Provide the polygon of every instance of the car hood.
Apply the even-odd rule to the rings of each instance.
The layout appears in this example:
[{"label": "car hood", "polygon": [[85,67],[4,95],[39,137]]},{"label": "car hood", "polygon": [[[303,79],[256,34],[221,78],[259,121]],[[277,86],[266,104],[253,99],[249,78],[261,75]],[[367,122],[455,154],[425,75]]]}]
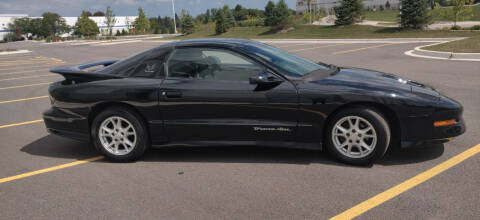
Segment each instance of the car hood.
[{"label": "car hood", "polygon": [[441,95],[431,87],[422,83],[400,77],[392,74],[365,69],[341,67],[337,69],[337,71],[329,76],[325,77],[325,75],[313,73],[306,76],[302,80],[308,84],[319,84],[337,86],[345,86],[357,90],[359,89],[373,91],[381,91],[395,94],[396,92],[401,93],[411,93],[432,100],[436,100],[440,99]]}]

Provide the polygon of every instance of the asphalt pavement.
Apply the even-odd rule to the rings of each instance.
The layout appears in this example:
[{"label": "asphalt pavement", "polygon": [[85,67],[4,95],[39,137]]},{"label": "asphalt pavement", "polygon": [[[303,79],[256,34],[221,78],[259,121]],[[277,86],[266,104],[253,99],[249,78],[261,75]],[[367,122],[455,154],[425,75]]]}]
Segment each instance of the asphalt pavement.
[{"label": "asphalt pavement", "polygon": [[[369,167],[348,166],[334,161],[327,153],[306,150],[254,147],[174,147],[150,150],[139,162],[122,164],[112,163],[98,158],[91,161],[82,161],[100,155],[87,143],[78,142],[48,134],[40,120],[42,112],[49,107],[48,84],[63,79],[47,70],[55,66],[124,58],[162,43],[149,40],[117,44],[86,44],[76,45],[71,43],[49,44],[26,42],[0,44],[0,49],[9,48],[26,49],[33,52],[22,54],[0,55],[0,219],[235,219],[328,219],[356,206],[361,212],[355,216],[359,219],[477,219],[480,215],[480,170],[480,155],[467,151],[480,143],[480,62],[437,60],[407,56],[403,53],[429,42],[397,42],[357,43],[353,42],[311,43],[270,43],[283,49],[309,59],[337,65],[372,69],[392,73],[431,85],[444,94],[459,101],[464,107],[464,116],[467,126],[467,132],[449,143],[423,146],[407,149],[391,149],[382,160]],[[393,193],[402,192],[392,197],[392,188],[432,168],[442,168],[443,164],[451,164],[451,159],[465,151],[467,156],[454,165],[408,188],[393,188]],[[383,192],[389,197],[373,207],[363,202]]]}]

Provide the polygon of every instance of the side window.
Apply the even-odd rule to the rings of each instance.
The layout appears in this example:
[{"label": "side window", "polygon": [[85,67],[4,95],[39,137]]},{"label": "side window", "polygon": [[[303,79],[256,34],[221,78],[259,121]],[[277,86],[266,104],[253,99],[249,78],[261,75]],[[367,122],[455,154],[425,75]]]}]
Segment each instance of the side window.
[{"label": "side window", "polygon": [[264,67],[245,57],[232,51],[220,49],[202,48],[182,48],[174,51],[167,61],[167,71],[168,77],[192,78],[196,79],[217,80],[240,81],[248,81],[251,76],[262,72],[266,69]]},{"label": "side window", "polygon": [[148,59],[143,61],[142,61],[140,65],[137,66],[130,76],[133,77],[154,78],[155,78],[163,74],[163,68],[164,70],[163,63],[163,59],[159,60],[160,59]]},{"label": "side window", "polygon": [[153,52],[151,56],[148,56],[137,65],[135,69],[131,72],[129,76],[134,77],[154,78],[159,77],[164,75],[164,60],[168,52],[167,51],[163,51],[160,53],[154,53]]}]

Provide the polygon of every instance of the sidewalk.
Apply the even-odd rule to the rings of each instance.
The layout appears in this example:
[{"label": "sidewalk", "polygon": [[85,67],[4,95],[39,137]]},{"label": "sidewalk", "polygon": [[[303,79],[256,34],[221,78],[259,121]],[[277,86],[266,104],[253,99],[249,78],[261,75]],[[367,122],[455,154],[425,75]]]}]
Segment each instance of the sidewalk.
[{"label": "sidewalk", "polygon": [[405,52],[405,55],[415,57],[433,59],[442,60],[463,61],[467,61],[480,62],[480,53],[462,53],[444,52],[428,50],[422,49],[424,48],[444,43],[447,43],[445,42],[442,42],[438,43],[417,47],[413,50],[412,50]]}]

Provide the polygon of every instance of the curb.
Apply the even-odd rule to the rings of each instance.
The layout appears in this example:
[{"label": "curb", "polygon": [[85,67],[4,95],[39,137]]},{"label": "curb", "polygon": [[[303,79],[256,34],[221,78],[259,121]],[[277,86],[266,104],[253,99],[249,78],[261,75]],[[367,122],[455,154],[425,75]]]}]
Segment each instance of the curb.
[{"label": "curb", "polygon": [[0,55],[5,55],[16,54],[29,53],[32,51],[26,50],[19,50],[17,51],[12,51],[0,52]]},{"label": "curb", "polygon": [[459,61],[463,61],[480,62],[480,53],[459,53],[447,52],[435,51],[423,49],[423,48],[436,45],[446,43],[451,41],[444,41],[446,42],[441,42],[418,47],[414,48],[414,50],[407,51],[406,50],[405,55],[415,57],[431,59],[444,60]]}]

